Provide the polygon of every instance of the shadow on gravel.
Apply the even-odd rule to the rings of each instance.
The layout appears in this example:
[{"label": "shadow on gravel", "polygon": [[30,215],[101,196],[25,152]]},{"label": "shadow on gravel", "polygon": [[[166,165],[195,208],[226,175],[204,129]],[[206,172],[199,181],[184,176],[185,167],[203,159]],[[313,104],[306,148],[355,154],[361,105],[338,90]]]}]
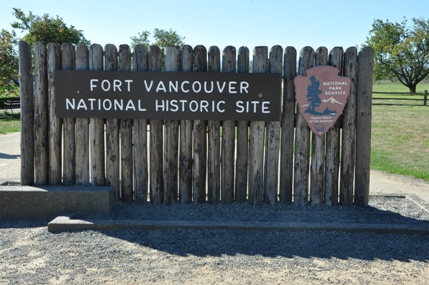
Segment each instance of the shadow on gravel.
[{"label": "shadow on gravel", "polygon": [[[273,257],[308,257],[372,260],[376,259],[408,261],[415,260],[429,262],[429,236],[414,234],[379,234],[372,232],[351,232],[318,230],[314,231],[244,230],[219,229],[213,230],[170,229],[154,230],[127,229],[112,231],[101,231],[105,235],[175,255],[184,256],[193,255],[202,257],[209,256],[234,256],[239,255]],[[380,224],[399,225],[429,229],[429,205],[401,197],[373,197],[370,202],[371,206],[366,208],[352,207],[342,207],[310,206],[303,208],[283,205],[254,207],[247,205],[183,205],[179,204],[172,206],[134,205],[118,204],[109,219],[122,219],[196,221],[239,221],[316,223],[328,227],[333,224],[356,225],[369,224],[373,225]],[[87,221],[96,221],[98,217],[88,217]]]},{"label": "shadow on gravel", "polygon": [[30,228],[41,227],[45,227],[50,220],[52,220],[52,218],[37,219],[8,219],[0,218],[0,228]]},{"label": "shadow on gravel", "polygon": [[[310,232],[281,232],[273,230],[267,231],[213,230],[163,230],[157,231],[135,230],[127,230],[125,231],[111,231],[103,233],[109,236],[168,253],[173,255],[184,256],[192,255],[202,257],[212,256],[214,257],[247,255],[245,256],[281,257],[292,258],[296,257],[309,258],[313,257],[322,258],[354,259],[367,260],[393,260],[408,261],[412,260],[429,262],[429,245],[427,236],[419,235],[407,235],[364,233],[309,231]],[[132,254],[131,252],[123,253]]]}]

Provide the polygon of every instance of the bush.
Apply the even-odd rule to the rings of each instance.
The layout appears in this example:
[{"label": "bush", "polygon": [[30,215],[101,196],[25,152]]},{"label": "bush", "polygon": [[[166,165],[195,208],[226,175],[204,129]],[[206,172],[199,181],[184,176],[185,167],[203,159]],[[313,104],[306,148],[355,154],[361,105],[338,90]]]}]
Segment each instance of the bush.
[{"label": "bush", "polygon": [[20,95],[20,91],[18,86],[17,86],[12,82],[8,83],[10,84],[1,85],[0,88],[0,98],[8,98],[19,97]]}]

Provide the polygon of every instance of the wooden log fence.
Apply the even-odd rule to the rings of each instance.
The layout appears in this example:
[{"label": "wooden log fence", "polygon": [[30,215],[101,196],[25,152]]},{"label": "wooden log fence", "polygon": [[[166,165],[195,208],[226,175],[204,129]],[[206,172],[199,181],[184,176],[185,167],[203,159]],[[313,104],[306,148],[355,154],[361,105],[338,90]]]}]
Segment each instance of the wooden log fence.
[{"label": "wooden log fence", "polygon": [[[427,106],[428,89],[423,91],[425,92],[421,93],[412,93],[406,92],[408,93],[402,92],[373,92],[373,94],[377,94],[398,95],[404,95],[404,98],[394,97],[374,97],[371,99],[375,100],[379,100],[406,101],[415,101],[419,102],[422,101],[422,106]],[[377,101],[373,101],[373,105],[398,105],[402,103],[378,103]],[[410,95],[414,97],[420,96],[421,94],[422,98],[410,98],[409,94]],[[407,105],[413,105],[408,103],[407,103]]]},{"label": "wooden log fence", "polygon": [[[112,70],[142,72],[204,72],[249,73],[249,48],[227,46],[222,52],[216,45],[207,49],[203,46],[166,47],[163,54],[158,46],[145,47],[138,44],[133,51],[126,45],[119,46],[119,50],[113,45],[102,46],[95,44],[88,47],[81,43],[76,46],[35,43],[34,48],[34,71],[31,62],[31,49],[27,43],[19,42],[22,116],[21,153],[22,158],[21,185],[75,185],[112,185],[116,198],[127,202],[160,204],[189,203],[248,203],[252,205],[281,203],[298,205],[368,205],[370,160],[373,53],[372,48],[364,48],[359,52],[353,47],[345,50],[337,46],[329,52],[324,46],[316,49],[305,47],[300,51],[297,65],[297,50],[293,47],[255,47],[253,51],[253,73],[283,73],[283,94],[278,94],[281,98],[281,116],[278,121],[245,121],[130,119],[69,118],[62,120],[55,115],[55,70]],[[306,69],[322,65],[337,66],[340,75],[351,77],[350,95],[342,116],[326,135],[320,137],[312,134],[302,116],[296,109],[293,78],[297,75],[306,75]],[[35,80],[35,91],[33,87],[33,72]]]}]

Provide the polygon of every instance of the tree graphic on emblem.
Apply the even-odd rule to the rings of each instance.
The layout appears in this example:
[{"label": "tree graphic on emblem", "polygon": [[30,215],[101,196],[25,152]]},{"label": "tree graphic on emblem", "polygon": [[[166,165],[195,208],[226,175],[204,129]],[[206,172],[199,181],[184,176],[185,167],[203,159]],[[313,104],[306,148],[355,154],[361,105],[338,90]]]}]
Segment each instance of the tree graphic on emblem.
[{"label": "tree graphic on emblem", "polygon": [[307,93],[306,97],[309,104],[305,112],[306,113],[315,114],[319,114],[315,109],[320,106],[322,102],[319,95],[323,93],[322,92],[319,88],[320,84],[320,81],[315,79],[317,78],[313,74],[310,78],[311,83],[308,87],[307,89]]},{"label": "tree graphic on emblem", "polygon": [[[319,89],[320,83],[320,81],[316,79],[316,78],[313,74],[310,78],[311,83],[307,88],[307,92],[306,96],[308,104],[302,106],[307,106],[307,108],[304,112],[304,113],[308,113],[314,115],[336,115],[337,111],[336,110],[332,110],[327,107],[323,112],[317,111],[316,108],[320,106],[322,103],[320,96],[323,92]],[[326,102],[325,100],[322,102]]]}]

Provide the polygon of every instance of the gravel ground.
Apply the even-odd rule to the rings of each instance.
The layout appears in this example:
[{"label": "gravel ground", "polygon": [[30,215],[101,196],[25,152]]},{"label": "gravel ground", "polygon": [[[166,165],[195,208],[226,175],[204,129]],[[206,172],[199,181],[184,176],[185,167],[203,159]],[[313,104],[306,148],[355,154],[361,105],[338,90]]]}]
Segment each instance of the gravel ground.
[{"label": "gravel ground", "polygon": [[[65,232],[53,234],[48,232],[47,225],[50,219],[34,220],[0,220],[0,284],[286,284],[429,284],[429,236],[423,235],[383,234],[317,231],[287,232],[274,230],[262,231],[249,231],[222,229],[214,230],[136,230]],[[285,220],[326,223],[334,221],[364,223],[393,223],[416,225],[429,224],[429,183],[411,178],[372,171],[370,193],[380,195],[371,197],[369,208],[315,207],[300,208],[280,205],[255,208],[247,205],[202,205],[146,206],[115,204],[115,210],[109,218],[114,219],[227,220],[246,221]],[[7,181],[19,176],[19,136],[13,134],[0,136],[0,180]],[[106,218],[101,216],[76,216],[89,219]],[[397,197],[387,197],[386,193],[392,193]]]},{"label": "gravel ground", "polygon": [[[384,234],[316,231],[292,232],[274,230],[260,231],[249,231],[224,229],[212,230],[144,230],[132,229],[116,231],[93,231],[49,233],[46,226],[50,219],[33,220],[0,220],[0,284],[285,284],[429,284],[429,239],[427,235]],[[283,205],[254,207],[247,205],[186,205],[160,206],[117,203],[110,219],[190,220],[281,221],[290,221],[326,223],[338,222],[371,223],[386,223],[416,225],[429,225],[428,204],[415,195],[410,198],[385,196],[371,197],[369,208],[349,207],[312,207],[300,208]],[[99,216],[75,216],[84,219],[101,219],[107,217]]]}]

